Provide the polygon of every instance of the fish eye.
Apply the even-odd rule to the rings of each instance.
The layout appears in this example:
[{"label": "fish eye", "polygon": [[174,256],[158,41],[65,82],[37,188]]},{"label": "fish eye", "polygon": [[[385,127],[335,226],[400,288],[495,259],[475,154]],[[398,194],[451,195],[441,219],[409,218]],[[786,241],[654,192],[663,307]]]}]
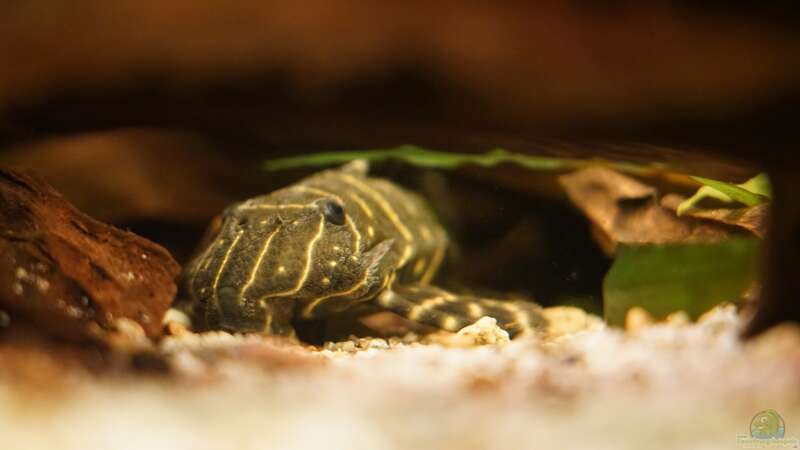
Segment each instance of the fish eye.
[{"label": "fish eye", "polygon": [[345,212],[342,206],[338,202],[327,200],[329,201],[324,201],[321,205],[321,210],[327,222],[337,225],[343,225],[345,222]]}]

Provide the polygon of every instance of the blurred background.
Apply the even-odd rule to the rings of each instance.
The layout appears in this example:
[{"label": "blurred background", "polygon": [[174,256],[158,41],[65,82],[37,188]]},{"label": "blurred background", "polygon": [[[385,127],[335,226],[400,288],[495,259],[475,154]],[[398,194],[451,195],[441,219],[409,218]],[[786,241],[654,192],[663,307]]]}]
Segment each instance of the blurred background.
[{"label": "blurred background", "polygon": [[[167,246],[180,262],[187,259],[209,220],[229,203],[292,182],[309,171],[263,172],[259,163],[268,158],[312,151],[382,148],[410,143],[442,150],[469,152],[499,147],[535,154],[665,163],[685,172],[740,182],[764,167],[776,177],[777,208],[793,187],[796,109],[800,84],[800,40],[794,11],[759,2],[604,2],[600,4],[553,0],[534,3],[460,2],[251,1],[33,0],[4,3],[0,12],[0,164],[35,169],[81,209],[102,220],[136,231]],[[461,243],[456,256],[495,255],[456,274],[453,283],[468,278],[493,289],[515,290],[548,303],[564,296],[586,296],[596,292],[609,262],[591,242],[587,224],[567,205],[552,176],[533,177],[510,166],[491,171],[469,168],[453,173],[423,173],[399,166],[384,166],[378,171],[437,198],[453,199],[437,209]],[[783,236],[796,236],[798,213],[786,207]],[[489,267],[532,267],[533,279]]]}]

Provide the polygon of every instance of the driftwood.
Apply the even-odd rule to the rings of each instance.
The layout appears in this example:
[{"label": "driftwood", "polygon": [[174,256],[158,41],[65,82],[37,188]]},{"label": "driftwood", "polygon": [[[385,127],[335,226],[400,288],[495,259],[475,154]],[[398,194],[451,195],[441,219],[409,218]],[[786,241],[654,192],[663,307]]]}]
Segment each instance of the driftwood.
[{"label": "driftwood", "polygon": [[0,171],[0,294],[0,307],[12,323],[18,319],[34,323],[36,328],[54,336],[79,341],[102,338],[105,331],[115,328],[120,318],[137,322],[149,337],[161,335],[161,320],[176,294],[175,278],[180,268],[164,248],[139,236],[102,223],[80,212],[51,187],[31,174],[12,171]]}]

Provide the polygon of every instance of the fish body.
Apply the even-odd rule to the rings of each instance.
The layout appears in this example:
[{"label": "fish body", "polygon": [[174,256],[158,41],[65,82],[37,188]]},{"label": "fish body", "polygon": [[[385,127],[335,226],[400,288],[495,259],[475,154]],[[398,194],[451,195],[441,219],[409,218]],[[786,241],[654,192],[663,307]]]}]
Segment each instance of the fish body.
[{"label": "fish body", "polygon": [[454,294],[430,285],[445,256],[449,238],[429,206],[420,196],[384,179],[368,176],[366,162],[356,161],[338,169],[322,171],[285,188],[235,204],[226,209],[213,236],[187,266],[182,278],[182,289],[190,303],[193,322],[199,328],[283,335],[293,335],[291,320],[315,319],[344,311],[356,305],[370,303],[418,322],[454,331],[486,315],[494,317],[512,334],[541,327],[543,320],[538,306],[529,302],[507,302]]}]

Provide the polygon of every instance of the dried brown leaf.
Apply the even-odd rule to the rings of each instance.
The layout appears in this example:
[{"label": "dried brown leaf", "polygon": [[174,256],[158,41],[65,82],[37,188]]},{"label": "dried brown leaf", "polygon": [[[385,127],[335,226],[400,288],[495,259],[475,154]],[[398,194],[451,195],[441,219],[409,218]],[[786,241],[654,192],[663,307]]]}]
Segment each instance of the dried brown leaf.
[{"label": "dried brown leaf", "polygon": [[634,179],[604,167],[592,167],[561,176],[559,181],[566,191],[569,198],[590,220],[595,227],[596,235],[605,251],[613,254],[618,244],[706,243],[720,241],[729,236],[729,231],[725,226],[707,222],[691,217],[678,217],[673,211],[662,206],[658,200],[658,193],[654,188]]},{"label": "dried brown leaf", "polygon": [[[735,208],[691,209],[685,212],[684,215],[726,224],[746,229],[762,239],[765,236],[767,228],[767,220],[769,212],[769,202],[749,207]],[[676,212],[679,206],[687,198],[676,194],[668,194],[661,201],[661,206]]]}]

